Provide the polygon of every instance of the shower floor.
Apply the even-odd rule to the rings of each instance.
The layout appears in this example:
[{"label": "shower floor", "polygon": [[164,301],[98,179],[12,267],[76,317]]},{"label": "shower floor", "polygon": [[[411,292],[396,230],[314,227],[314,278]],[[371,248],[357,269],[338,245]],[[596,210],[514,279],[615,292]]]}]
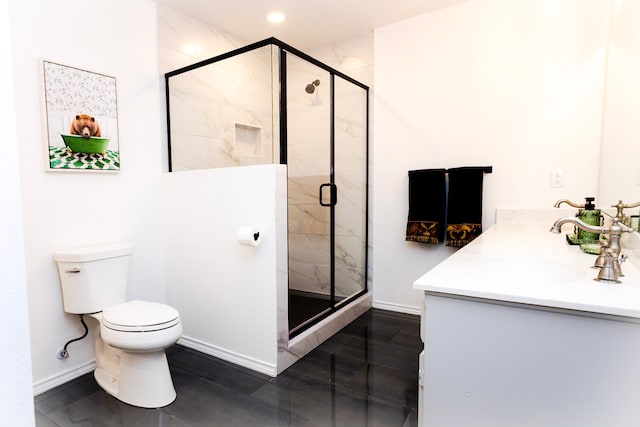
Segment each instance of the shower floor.
[{"label": "shower floor", "polygon": [[[289,326],[289,330],[292,330],[306,321],[330,308],[330,300],[328,295],[309,293],[310,292],[291,291],[290,289],[288,296]],[[337,302],[343,299],[338,297],[335,302]]]},{"label": "shower floor", "polygon": [[305,293],[297,291],[289,291],[288,312],[289,310],[289,331],[295,328],[316,315],[330,308],[330,299],[325,295],[318,295],[311,293]]}]

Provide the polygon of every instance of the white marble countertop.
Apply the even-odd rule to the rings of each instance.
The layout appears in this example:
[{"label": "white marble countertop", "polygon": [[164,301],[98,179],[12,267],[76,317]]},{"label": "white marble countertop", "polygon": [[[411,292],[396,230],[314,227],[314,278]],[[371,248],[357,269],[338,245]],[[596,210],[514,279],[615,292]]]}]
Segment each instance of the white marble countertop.
[{"label": "white marble countertop", "polygon": [[565,309],[609,315],[623,316],[640,319],[640,265],[635,259],[621,265],[625,276],[620,278],[622,283],[600,282],[594,280],[598,270],[591,268],[597,256],[583,253],[578,246],[568,244],[564,235],[573,232],[573,225],[569,224],[562,227],[562,235],[549,232],[552,222],[547,224],[502,223],[494,225],[473,242],[458,251],[415,281],[414,288],[424,291]]}]

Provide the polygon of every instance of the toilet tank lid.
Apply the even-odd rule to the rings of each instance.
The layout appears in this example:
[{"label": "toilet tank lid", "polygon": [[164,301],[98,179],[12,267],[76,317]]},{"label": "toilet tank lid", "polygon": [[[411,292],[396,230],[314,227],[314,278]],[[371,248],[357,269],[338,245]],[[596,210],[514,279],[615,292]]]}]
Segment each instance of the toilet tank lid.
[{"label": "toilet tank lid", "polygon": [[55,261],[64,262],[84,262],[130,255],[133,253],[133,245],[121,243],[119,244],[113,244],[85,247],[59,251],[54,254]]}]

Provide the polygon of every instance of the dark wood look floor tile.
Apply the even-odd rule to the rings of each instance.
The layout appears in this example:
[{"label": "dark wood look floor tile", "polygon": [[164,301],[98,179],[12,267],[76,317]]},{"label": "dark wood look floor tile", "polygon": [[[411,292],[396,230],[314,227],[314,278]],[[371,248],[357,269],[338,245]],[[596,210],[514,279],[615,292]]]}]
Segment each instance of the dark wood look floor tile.
[{"label": "dark wood look floor tile", "polygon": [[273,406],[285,408],[292,414],[311,420],[321,426],[401,426],[412,411],[406,408],[390,405],[374,400],[363,394],[353,393],[329,383],[307,378],[300,379],[284,375],[255,392],[254,396]]},{"label": "dark wood look floor tile", "polygon": [[34,398],[34,405],[38,411],[46,415],[89,395],[102,389],[94,379],[93,373],[87,373],[67,383],[46,392]]},{"label": "dark wood look floor tile", "polygon": [[96,384],[92,374],[85,375],[34,398],[37,427],[96,426],[202,427],[206,426],[245,427],[297,426],[302,427],[417,427],[417,382],[418,356],[423,347],[419,337],[419,317],[373,309],[357,319],[277,377],[273,378],[178,345],[166,350],[178,398],[172,404],[160,409],[137,408],[123,403],[106,393]]},{"label": "dark wood look floor tile", "polygon": [[275,426],[317,426],[313,422],[290,412],[287,408],[281,408],[252,396],[234,390],[212,381],[204,379],[200,380],[183,388],[181,393],[173,404],[163,409],[177,418],[185,420],[192,426],[196,427],[205,426],[223,426],[227,427],[262,426],[266,427]]},{"label": "dark wood look floor tile", "polygon": [[173,346],[178,348],[172,350],[168,355],[170,368],[178,367],[184,371],[197,376],[211,380],[243,393],[250,394],[271,378],[271,377],[198,352],[190,349],[178,346]]},{"label": "dark wood look floor tile", "polygon": [[48,418],[60,427],[83,426],[117,427],[140,426],[186,427],[191,424],[189,424],[159,409],[148,409],[131,406],[123,403],[101,390],[89,395],[48,415]]},{"label": "dark wood look floor tile", "polygon": [[392,405],[414,409],[417,407],[418,394],[418,380],[414,372],[373,364],[368,364],[355,375],[351,379],[344,387],[348,390],[354,393],[359,393],[366,394],[369,398]]}]

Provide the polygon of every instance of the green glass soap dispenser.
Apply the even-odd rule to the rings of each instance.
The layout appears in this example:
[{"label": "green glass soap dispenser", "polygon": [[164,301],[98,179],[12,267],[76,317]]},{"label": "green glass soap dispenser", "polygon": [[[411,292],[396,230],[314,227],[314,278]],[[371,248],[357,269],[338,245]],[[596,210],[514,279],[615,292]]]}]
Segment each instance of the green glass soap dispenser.
[{"label": "green glass soap dispenser", "polygon": [[[585,197],[585,204],[578,204],[566,199],[559,200],[553,207],[559,208],[563,202],[564,203],[579,209],[576,217],[588,224],[600,227],[602,218],[600,209],[597,209],[594,203],[595,199],[594,197]],[[577,227],[575,227],[574,233],[566,236],[568,243],[573,245],[592,244],[597,244],[599,240],[599,234],[585,231]]]},{"label": "green glass soap dispenser", "polygon": [[[602,222],[602,218],[600,209],[597,209],[594,203],[595,197],[586,197],[584,207],[578,210],[577,218],[579,219],[587,224],[597,226],[601,226]],[[577,244],[583,244],[598,243],[600,235],[596,233],[589,232],[578,228],[576,228],[576,236]]]}]

